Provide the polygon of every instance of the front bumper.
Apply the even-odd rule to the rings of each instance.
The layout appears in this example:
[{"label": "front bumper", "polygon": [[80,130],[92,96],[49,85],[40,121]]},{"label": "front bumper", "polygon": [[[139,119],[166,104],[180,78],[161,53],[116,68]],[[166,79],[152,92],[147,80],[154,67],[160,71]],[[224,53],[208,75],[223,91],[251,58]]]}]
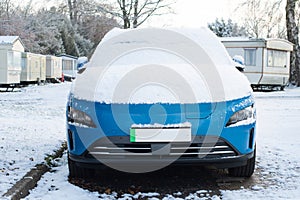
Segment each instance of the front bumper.
[{"label": "front bumper", "polygon": [[248,160],[254,156],[254,152],[244,155],[235,156],[226,158],[212,159],[199,159],[179,158],[175,161],[169,158],[151,158],[151,159],[143,157],[139,158],[125,158],[122,160],[118,160],[110,158],[102,159],[101,161],[95,158],[90,158],[88,159],[84,157],[80,156],[73,155],[69,155],[71,160],[75,162],[77,166],[88,168],[101,168],[106,165],[108,166],[112,165],[117,166],[117,165],[121,166],[125,166],[129,167],[136,166],[142,167],[151,165],[153,167],[170,164],[175,165],[182,165],[205,166],[211,166],[215,167],[219,169],[237,167],[246,165]]},{"label": "front bumper", "polygon": [[142,167],[149,166],[153,167],[172,164],[177,165],[200,165],[213,166],[219,168],[231,168],[246,165],[247,161],[254,156],[254,151],[246,154],[240,154],[236,149],[223,139],[215,137],[206,137],[196,136],[191,144],[177,143],[130,143],[127,137],[111,137],[104,140],[103,139],[99,140],[89,147],[89,148],[83,155],[77,155],[69,154],[71,160],[73,160],[78,166],[92,168],[104,167],[102,165],[113,166]]}]

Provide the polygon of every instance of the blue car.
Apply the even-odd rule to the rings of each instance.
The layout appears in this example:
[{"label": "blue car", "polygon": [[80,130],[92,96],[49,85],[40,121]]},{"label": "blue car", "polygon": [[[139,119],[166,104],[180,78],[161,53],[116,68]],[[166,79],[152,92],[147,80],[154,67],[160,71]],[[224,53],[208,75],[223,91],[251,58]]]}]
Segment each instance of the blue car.
[{"label": "blue car", "polygon": [[142,173],[157,170],[172,164],[179,165],[201,165],[214,166],[218,168],[227,168],[230,176],[249,177],[254,173],[256,148],[255,141],[256,110],[251,88],[247,78],[235,68],[233,63],[223,46],[215,35],[205,28],[195,30],[181,29],[163,29],[143,28],[145,29],[123,30],[115,29],[109,32],[99,44],[91,59],[79,73],[70,93],[67,105],[67,130],[69,173],[70,177],[92,177],[96,170],[101,170],[104,166],[131,173]]}]

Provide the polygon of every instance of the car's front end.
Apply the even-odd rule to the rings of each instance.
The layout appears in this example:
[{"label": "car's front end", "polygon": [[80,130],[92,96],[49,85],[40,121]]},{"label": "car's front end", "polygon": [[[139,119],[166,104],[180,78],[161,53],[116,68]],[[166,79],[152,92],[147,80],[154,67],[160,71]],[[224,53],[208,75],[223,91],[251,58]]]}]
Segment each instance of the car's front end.
[{"label": "car's front end", "polygon": [[77,176],[87,169],[105,165],[118,170],[129,172],[147,172],[156,170],[172,164],[211,165],[221,168],[228,168],[230,173],[235,176],[251,176],[254,170],[255,160],[255,107],[250,85],[245,76],[235,68],[225,49],[215,36],[207,29],[188,32],[180,30],[152,29],[138,29],[126,31],[114,31],[99,44],[91,60],[84,69],[79,72],[70,94],[67,109],[67,127],[70,176]]},{"label": "car's front end", "polygon": [[[221,168],[231,168],[246,165],[247,161],[254,156],[255,144],[255,111],[254,102],[252,96],[248,96],[240,99],[216,103],[190,104],[108,104],[92,102],[71,98],[68,104],[68,111],[67,115],[68,123],[68,135],[69,153],[70,159],[77,163],[77,165],[85,167],[96,167],[105,164],[109,166],[140,166],[145,170],[145,166],[154,165],[160,166],[163,163],[202,165],[211,165]],[[177,130],[179,134],[181,129],[190,129],[191,138],[186,140],[184,138],[156,141],[144,139],[133,141],[133,130],[142,130],[149,130],[155,133],[157,129],[162,129]],[[163,109],[157,109],[150,114],[152,107],[159,107]],[[150,123],[155,121],[157,125]],[[195,110],[199,110],[198,114]]]}]

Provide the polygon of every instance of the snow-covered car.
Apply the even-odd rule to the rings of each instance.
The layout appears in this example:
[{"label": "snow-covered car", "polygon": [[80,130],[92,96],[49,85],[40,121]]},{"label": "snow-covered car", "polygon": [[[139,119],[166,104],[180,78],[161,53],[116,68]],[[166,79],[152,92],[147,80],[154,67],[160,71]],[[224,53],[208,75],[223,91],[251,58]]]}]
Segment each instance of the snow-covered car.
[{"label": "snow-covered car", "polygon": [[96,170],[101,170],[105,165],[118,170],[135,173],[141,173],[157,170],[171,164],[211,165],[220,168],[228,168],[229,174],[233,176],[249,177],[253,174],[255,165],[255,128],[256,122],[254,100],[251,87],[246,77],[236,69],[225,49],[214,34],[205,28],[195,30],[187,29],[161,29],[146,28],[142,29],[126,30],[115,29],[109,32],[99,44],[90,61],[77,77],[72,88],[67,105],[67,132],[69,167],[70,177],[85,177],[93,175]]}]

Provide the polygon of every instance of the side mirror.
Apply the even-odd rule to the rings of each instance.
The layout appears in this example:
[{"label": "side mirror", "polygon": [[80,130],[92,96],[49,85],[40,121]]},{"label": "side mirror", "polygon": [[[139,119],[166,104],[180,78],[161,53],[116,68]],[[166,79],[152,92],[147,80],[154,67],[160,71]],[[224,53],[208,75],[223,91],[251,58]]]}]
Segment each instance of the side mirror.
[{"label": "side mirror", "polygon": [[244,72],[244,68],[237,66],[236,67],[240,72]]},{"label": "side mirror", "polygon": [[82,67],[83,68],[84,65],[88,62],[88,58],[86,57],[79,57],[77,60],[77,68],[79,71]]},{"label": "side mirror", "polygon": [[243,72],[245,68],[245,64],[244,59],[241,55],[234,55],[232,59],[235,66],[239,71]]}]

